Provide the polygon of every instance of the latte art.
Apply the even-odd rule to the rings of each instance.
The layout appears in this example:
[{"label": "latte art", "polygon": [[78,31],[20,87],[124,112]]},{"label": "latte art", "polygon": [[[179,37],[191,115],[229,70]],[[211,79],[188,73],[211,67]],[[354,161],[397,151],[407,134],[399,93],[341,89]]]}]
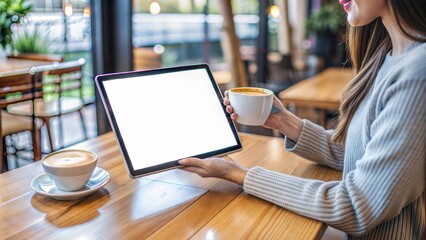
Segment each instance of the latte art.
[{"label": "latte art", "polygon": [[89,153],[76,151],[74,152],[70,151],[66,151],[64,152],[59,152],[55,154],[51,155],[43,160],[45,165],[50,166],[55,166],[62,167],[73,166],[84,165],[94,161],[96,157]]}]

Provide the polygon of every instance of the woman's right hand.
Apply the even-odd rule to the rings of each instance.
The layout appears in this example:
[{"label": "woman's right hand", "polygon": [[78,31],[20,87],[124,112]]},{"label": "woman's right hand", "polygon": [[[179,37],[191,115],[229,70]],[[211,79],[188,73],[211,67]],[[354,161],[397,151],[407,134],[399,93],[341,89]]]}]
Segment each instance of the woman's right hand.
[{"label": "woman's right hand", "polygon": [[285,114],[287,111],[280,100],[274,95],[273,98],[273,106],[280,111],[271,113],[270,114],[263,125],[264,127],[272,129],[279,131],[283,134],[285,121]]},{"label": "woman's right hand", "polygon": [[[273,102],[273,106],[279,110],[279,112],[271,113],[268,117],[263,126],[267,128],[274,129],[281,132],[284,118],[284,112],[287,111],[279,99],[275,96],[272,97],[274,97]],[[226,107],[226,111],[230,114],[232,120],[236,120],[238,116],[237,114],[233,112],[233,108],[230,104],[229,97],[229,92],[225,90],[225,97],[223,101],[223,103]]]},{"label": "woman's right hand", "polygon": [[227,91],[229,90],[225,91],[225,96],[223,100],[223,104],[226,106],[226,110],[230,115],[231,119],[235,121],[236,120],[238,116],[237,114],[233,112],[233,109],[231,105],[230,104],[229,95],[229,91]]},{"label": "woman's right hand", "polygon": [[[302,120],[290,112],[285,108],[280,100],[274,95],[273,104],[274,107],[280,111],[278,112],[274,112],[269,115],[263,126],[263,127],[276,130],[287,136],[294,141],[298,142],[297,141],[300,135],[301,129],[302,131],[303,124]],[[226,110],[230,115],[232,120],[236,120],[238,116],[237,114],[233,112],[233,108],[230,104],[229,97],[229,92],[225,90],[225,97],[222,103],[226,106]]]}]

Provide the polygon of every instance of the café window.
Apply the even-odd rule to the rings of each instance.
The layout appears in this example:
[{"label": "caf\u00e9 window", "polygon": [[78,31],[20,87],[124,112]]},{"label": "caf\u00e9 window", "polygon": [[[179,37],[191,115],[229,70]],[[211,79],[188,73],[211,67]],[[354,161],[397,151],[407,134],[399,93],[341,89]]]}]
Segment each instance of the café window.
[{"label": "caf\u00e9 window", "polygon": [[[221,44],[221,31],[223,24],[223,18],[220,12],[219,5],[220,1],[202,0],[146,0],[142,1],[138,0],[134,0],[132,22],[133,28],[134,66],[136,70],[190,64],[204,62],[214,65],[219,65],[224,64],[223,54]],[[235,20],[238,38],[240,38],[241,44],[254,46],[258,33],[258,1],[248,0],[233,0],[233,6],[239,6],[234,8]]]}]

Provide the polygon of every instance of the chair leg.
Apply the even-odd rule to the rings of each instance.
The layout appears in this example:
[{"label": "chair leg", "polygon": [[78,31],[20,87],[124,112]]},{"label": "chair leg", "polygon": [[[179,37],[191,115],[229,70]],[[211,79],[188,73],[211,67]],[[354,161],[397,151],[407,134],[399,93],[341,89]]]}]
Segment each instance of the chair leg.
[{"label": "chair leg", "polygon": [[2,153],[0,157],[1,157],[0,166],[0,173],[6,172],[8,169],[7,153],[6,149],[6,145],[4,137],[2,137]]},{"label": "chair leg", "polygon": [[55,151],[54,150],[52,136],[51,131],[50,118],[46,118],[48,119],[43,119],[43,121],[45,124],[47,130],[48,138],[50,146],[51,152]]},{"label": "chair leg", "polygon": [[58,121],[58,133],[59,145],[60,147],[58,148],[62,148],[64,145],[65,140],[64,137],[64,131],[62,119],[62,115],[60,115],[60,117],[59,115],[57,119]]},{"label": "chair leg", "polygon": [[84,140],[88,139],[87,132],[87,127],[86,127],[82,111],[82,109],[81,109],[78,111],[80,116],[82,127],[84,138]]},{"label": "chair leg", "polygon": [[[3,137],[1,137],[0,142],[1,146],[0,153],[1,160],[0,158],[0,173],[4,172],[3,166],[4,168],[4,163],[5,159],[4,154],[6,152],[5,149],[4,141]],[[1,122],[0,123],[0,130],[1,128]],[[0,119],[1,121],[1,116],[0,115]],[[6,160],[7,162],[7,159]]]},{"label": "chair leg", "polygon": [[33,150],[34,156],[34,161],[40,160],[41,158],[41,135],[40,130],[34,129],[33,128],[32,135]]},{"label": "chair leg", "polygon": [[2,144],[2,151],[1,155],[0,168],[0,173],[6,172],[4,171],[6,170],[5,167],[6,164],[5,164],[7,160],[7,157],[3,156],[5,155],[4,152],[5,154],[4,144]]},{"label": "chair leg", "polygon": [[9,166],[7,165],[9,165],[7,157],[7,156],[8,155],[4,156],[3,172],[5,172],[9,170]]}]

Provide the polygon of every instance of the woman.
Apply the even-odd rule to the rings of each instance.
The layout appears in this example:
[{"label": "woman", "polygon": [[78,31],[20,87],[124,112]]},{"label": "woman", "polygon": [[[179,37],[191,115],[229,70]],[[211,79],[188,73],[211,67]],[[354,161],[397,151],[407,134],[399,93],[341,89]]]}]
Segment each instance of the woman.
[{"label": "woman", "polygon": [[[344,171],[341,181],[326,182],[300,178],[266,170],[260,167],[245,169],[231,159],[215,158],[203,160],[193,158],[181,160],[182,168],[205,177],[220,177],[242,185],[245,191],[297,213],[323,222],[347,233],[348,238],[373,239],[426,239],[426,136],[426,0],[339,0],[348,14],[348,21],[351,26],[348,33],[349,51],[356,75],[349,85],[340,108],[339,123],[335,131],[328,131],[308,121],[300,119],[286,110],[276,97],[273,104],[282,111],[270,115],[263,126],[277,130],[285,135],[285,148],[307,159]],[[236,116],[226,97],[224,103],[233,120]]]}]

